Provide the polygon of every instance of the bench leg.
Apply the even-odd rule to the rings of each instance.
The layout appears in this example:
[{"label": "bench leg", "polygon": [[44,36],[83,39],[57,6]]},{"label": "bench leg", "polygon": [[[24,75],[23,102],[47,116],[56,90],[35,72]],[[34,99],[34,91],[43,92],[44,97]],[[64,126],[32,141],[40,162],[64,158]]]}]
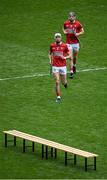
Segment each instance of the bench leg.
[{"label": "bench leg", "polygon": [[87,171],[87,158],[85,158],[85,171]]},{"label": "bench leg", "polygon": [[7,134],[5,134],[5,147],[7,147]]},{"label": "bench leg", "polygon": [[51,157],[53,157],[53,148],[51,146]]},{"label": "bench leg", "polygon": [[96,170],[96,157],[94,157],[94,170]]},{"label": "bench leg", "polygon": [[33,141],[32,143],[32,152],[34,152],[34,145],[35,145]]},{"label": "bench leg", "polygon": [[14,146],[16,146],[16,136],[14,136]]},{"label": "bench leg", "polygon": [[65,152],[65,165],[67,165],[67,152]]},{"label": "bench leg", "polygon": [[[5,147],[7,147],[7,134],[5,134]],[[16,146],[16,136],[14,136],[14,146]]]},{"label": "bench leg", "polygon": [[42,158],[44,158],[44,145],[42,143]]},{"label": "bench leg", "polygon": [[25,139],[23,139],[23,154],[25,151]]},{"label": "bench leg", "polygon": [[55,160],[57,157],[57,149],[55,147]]},{"label": "bench leg", "polygon": [[48,159],[48,146],[46,146],[46,159]]},{"label": "bench leg", "polygon": [[77,158],[75,154],[74,155],[74,165],[78,164],[77,163]]}]

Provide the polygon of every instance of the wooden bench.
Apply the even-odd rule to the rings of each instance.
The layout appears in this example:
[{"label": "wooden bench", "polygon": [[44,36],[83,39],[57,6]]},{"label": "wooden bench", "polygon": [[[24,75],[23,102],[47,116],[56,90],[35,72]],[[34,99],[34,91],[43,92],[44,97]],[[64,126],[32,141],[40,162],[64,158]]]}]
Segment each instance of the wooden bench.
[{"label": "wooden bench", "polygon": [[[23,152],[25,152],[27,146],[26,145],[26,140],[31,141],[32,143],[32,152],[34,152],[35,146],[34,148],[35,143],[41,144],[42,146],[41,145],[42,151],[42,158],[44,158],[44,156],[47,160],[48,159],[49,151],[49,146],[50,148],[51,157],[52,157],[56,158],[57,156],[57,150],[61,150],[64,151],[65,155],[65,165],[67,165],[67,161],[69,160],[67,157],[68,153],[73,155],[74,166],[75,164],[76,166],[77,160],[77,155],[85,158],[85,171],[87,171],[87,167],[89,166],[93,166],[95,171],[96,169],[96,157],[99,155],[95,154],[85,151],[68,146],[52,141],[48,140],[32,135],[15,130],[9,130],[7,131],[3,131],[3,132],[5,135],[5,147],[7,147],[7,144],[9,141],[7,137],[7,135],[15,136],[14,137],[14,139],[12,140],[14,144],[15,147],[16,145],[16,139],[17,137],[23,139]],[[89,158],[93,158],[93,160],[94,160],[92,165],[88,165],[87,159],[91,159]]]}]

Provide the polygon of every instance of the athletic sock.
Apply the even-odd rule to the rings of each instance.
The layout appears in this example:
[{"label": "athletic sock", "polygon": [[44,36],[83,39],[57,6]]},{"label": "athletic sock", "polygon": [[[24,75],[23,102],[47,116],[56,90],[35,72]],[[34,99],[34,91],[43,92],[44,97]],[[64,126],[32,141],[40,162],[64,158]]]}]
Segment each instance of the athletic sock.
[{"label": "athletic sock", "polygon": [[59,96],[57,96],[57,99],[61,99],[61,97]]},{"label": "athletic sock", "polygon": [[70,68],[70,73],[73,73],[73,67]]}]

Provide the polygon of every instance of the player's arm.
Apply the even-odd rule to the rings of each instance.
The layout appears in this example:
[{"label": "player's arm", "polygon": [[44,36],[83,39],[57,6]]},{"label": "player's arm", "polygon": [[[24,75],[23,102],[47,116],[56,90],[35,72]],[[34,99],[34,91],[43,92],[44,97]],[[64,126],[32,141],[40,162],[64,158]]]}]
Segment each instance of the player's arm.
[{"label": "player's arm", "polygon": [[49,59],[49,64],[52,65],[52,53],[50,51],[48,55]]},{"label": "player's arm", "polygon": [[50,49],[48,55],[49,59],[49,63],[52,67],[52,58],[53,60],[52,53],[53,55],[52,50],[52,46],[50,44]]},{"label": "player's arm", "polygon": [[76,33],[76,36],[80,36],[80,35],[84,34],[84,29],[83,26],[80,30],[80,32]]},{"label": "player's arm", "polygon": [[67,56],[65,56],[65,59],[71,59],[72,61],[73,57],[73,51],[71,50],[69,50],[67,54]]},{"label": "player's arm", "polygon": [[61,58],[64,59],[68,59],[73,60],[73,50],[71,49],[69,49],[69,51],[67,47],[67,55],[65,56],[62,55]]},{"label": "player's arm", "polygon": [[49,59],[50,69],[50,75],[52,75],[52,53],[50,51],[48,55]]},{"label": "player's arm", "polygon": [[66,24],[65,22],[62,28],[63,33],[66,34],[67,34]]},{"label": "player's arm", "polygon": [[66,57],[64,58],[66,59],[70,59],[70,68],[73,68],[73,51],[74,50],[70,49],[69,50]]},{"label": "player's arm", "polygon": [[63,27],[62,29],[64,34],[67,34],[67,32],[65,28]]},{"label": "player's arm", "polygon": [[72,49],[68,49],[68,46],[67,49],[67,55],[63,57],[65,58],[63,59],[68,59],[73,60],[73,50]]}]

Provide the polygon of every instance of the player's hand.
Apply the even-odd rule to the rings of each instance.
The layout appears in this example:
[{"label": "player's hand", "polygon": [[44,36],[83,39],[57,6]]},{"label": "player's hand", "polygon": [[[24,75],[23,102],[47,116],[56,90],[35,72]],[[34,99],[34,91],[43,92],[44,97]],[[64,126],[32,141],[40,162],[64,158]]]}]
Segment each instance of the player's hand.
[{"label": "player's hand", "polygon": [[51,67],[52,65],[52,63],[50,59],[49,64]]},{"label": "player's hand", "polygon": [[66,57],[62,55],[61,57],[60,55],[61,59],[66,60]]},{"label": "player's hand", "polygon": [[77,33],[74,35],[78,37],[80,34],[81,33]]},{"label": "player's hand", "polygon": [[62,31],[65,33],[63,34],[68,34],[67,30]]}]

